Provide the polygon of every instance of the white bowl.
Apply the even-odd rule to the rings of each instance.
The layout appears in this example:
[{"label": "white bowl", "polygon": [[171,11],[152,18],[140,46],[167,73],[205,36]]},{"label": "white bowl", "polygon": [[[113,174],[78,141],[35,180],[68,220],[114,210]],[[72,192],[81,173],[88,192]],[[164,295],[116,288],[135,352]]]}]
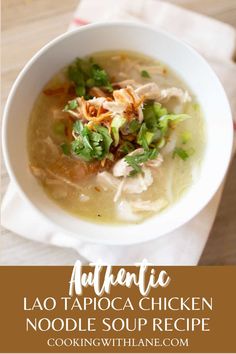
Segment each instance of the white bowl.
[{"label": "white bowl", "polygon": [[[26,65],[15,82],[9,95],[5,109],[3,121],[3,150],[6,166],[11,179],[15,182],[22,197],[25,198],[47,218],[64,231],[84,240],[104,244],[132,244],[150,240],[174,230],[190,220],[210,201],[220,185],[225,175],[230,160],[233,137],[232,119],[230,109],[226,95],[217,77],[204,59],[194,50],[182,42],[166,33],[140,24],[116,23],[102,23],[83,27],[72,32],[66,33],[52,41],[40,50]],[[157,59],[165,63],[175,71],[187,84],[195,95],[202,108],[206,124],[206,145],[199,180],[190,187],[188,192],[175,204],[159,214],[138,225],[131,224],[123,226],[98,224],[84,221],[67,213],[50,200],[36,180],[29,171],[26,141],[26,134],[29,117],[32,107],[37,96],[45,84],[55,73],[78,57],[83,57],[94,52],[119,49],[139,52]]]}]

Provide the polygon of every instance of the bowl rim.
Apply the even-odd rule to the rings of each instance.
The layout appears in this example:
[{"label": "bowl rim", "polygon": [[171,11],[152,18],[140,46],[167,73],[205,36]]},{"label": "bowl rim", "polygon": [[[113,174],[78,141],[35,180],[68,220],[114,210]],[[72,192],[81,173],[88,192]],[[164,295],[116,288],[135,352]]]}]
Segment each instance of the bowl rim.
[{"label": "bowl rim", "polygon": [[[58,229],[69,234],[77,239],[92,243],[108,245],[126,245],[137,244],[153,240],[160,236],[174,231],[188,222],[201,212],[210,201],[216,193],[225,177],[230,163],[232,153],[233,141],[233,120],[230,105],[224,88],[216,74],[212,68],[204,58],[193,48],[185,42],[166,31],[161,29],[157,29],[153,26],[145,24],[122,21],[114,21],[109,22],[101,22],[86,25],[64,33],[51,40],[35,53],[22,69],[15,80],[10,91],[4,108],[2,124],[2,148],[5,165],[11,181],[14,183],[21,198],[24,200],[48,222]],[[129,238],[128,237],[117,239],[110,236],[100,237],[101,236],[95,238],[86,236],[80,233],[76,234],[51,220],[48,215],[45,214],[43,210],[34,204],[34,203],[23,189],[18,181],[17,176],[13,173],[12,162],[11,164],[8,148],[7,129],[8,123],[9,111],[12,104],[12,99],[18,89],[25,74],[34,63],[40,57],[49,49],[69,37],[88,30],[102,27],[119,27],[136,28],[150,31],[158,33],[168,38],[186,49],[205,65],[218,84],[221,91],[222,98],[224,98],[224,103],[228,118],[231,118],[231,129],[229,126],[228,147],[227,153],[228,157],[224,164],[224,168],[219,176],[217,176],[217,183],[214,192],[202,199],[200,209],[199,207],[187,216],[184,218],[184,222],[181,220],[175,222],[174,226],[167,226],[165,230],[160,234],[150,233],[145,237]],[[106,229],[106,224],[97,224],[88,221],[90,224],[97,225],[104,227],[104,234]],[[230,126],[230,119],[228,119],[228,123]],[[84,219],[77,218],[82,221],[84,221]],[[115,224],[111,226],[118,227]]]}]

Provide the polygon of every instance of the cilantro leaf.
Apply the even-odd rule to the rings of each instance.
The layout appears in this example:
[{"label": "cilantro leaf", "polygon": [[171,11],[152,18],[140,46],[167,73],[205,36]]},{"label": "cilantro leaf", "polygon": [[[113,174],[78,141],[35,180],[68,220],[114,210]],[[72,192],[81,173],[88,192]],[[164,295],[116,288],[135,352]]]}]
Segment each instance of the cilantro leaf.
[{"label": "cilantro leaf", "polygon": [[125,159],[125,160],[133,169],[130,174],[131,176],[136,174],[142,172],[142,164],[148,161],[148,160],[152,160],[156,158],[158,154],[158,150],[156,149],[150,149],[150,150],[135,154],[130,156],[126,156]]},{"label": "cilantro leaf", "polygon": [[94,63],[90,60],[77,58],[68,68],[68,79],[75,83],[75,88],[77,96],[81,97],[82,96],[86,97],[88,92],[87,93],[87,89],[96,86],[102,86],[112,93],[113,89],[109,77],[106,71],[98,65]]},{"label": "cilantro leaf", "polygon": [[95,159],[101,160],[109,154],[110,146],[113,140],[112,139],[107,128],[100,126],[95,126],[94,131],[92,131],[79,120],[75,122],[73,129],[77,136],[75,140],[71,143],[71,147],[74,154],[86,161],[91,161]]},{"label": "cilantro leaf", "polygon": [[119,147],[119,151],[120,151],[125,154],[127,154],[135,150],[135,149],[134,145],[130,142],[128,141],[124,141]]},{"label": "cilantro leaf", "polygon": [[96,64],[92,64],[91,71],[91,77],[94,81],[94,86],[102,86],[106,88],[109,92],[112,92],[113,90],[112,86],[109,80],[109,78],[107,72],[98,65]]},{"label": "cilantro leaf", "polygon": [[140,145],[146,150],[148,149],[148,143],[146,138],[146,134],[148,130],[147,131],[147,127],[145,123],[142,124],[137,137],[137,143]]},{"label": "cilantro leaf", "polygon": [[92,160],[92,158],[93,158],[90,150],[85,148],[85,147],[82,140],[80,139],[75,139],[71,144],[71,148],[75,155],[77,155],[83,160],[88,162]]},{"label": "cilantro leaf", "polygon": [[104,158],[106,154],[110,153],[109,152],[110,146],[112,144],[113,140],[111,137],[107,128],[102,126],[97,126],[96,128],[97,132],[101,134],[102,138],[102,143],[103,153],[102,158]]}]

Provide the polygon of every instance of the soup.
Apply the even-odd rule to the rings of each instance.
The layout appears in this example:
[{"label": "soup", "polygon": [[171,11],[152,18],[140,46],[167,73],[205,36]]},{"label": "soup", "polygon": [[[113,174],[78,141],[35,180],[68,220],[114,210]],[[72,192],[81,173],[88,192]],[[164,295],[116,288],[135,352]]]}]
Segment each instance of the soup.
[{"label": "soup", "polygon": [[199,105],[184,83],[165,65],[151,58],[139,54],[120,51],[97,53],[90,57],[82,59],[77,58],[69,67],[63,69],[50,80],[39,95],[34,105],[29,122],[28,137],[29,164],[32,172],[39,181],[50,198],[67,211],[81,218],[96,222],[113,223],[138,223],[170,206],[178,200],[197,178],[204,146],[204,129],[203,118]]}]

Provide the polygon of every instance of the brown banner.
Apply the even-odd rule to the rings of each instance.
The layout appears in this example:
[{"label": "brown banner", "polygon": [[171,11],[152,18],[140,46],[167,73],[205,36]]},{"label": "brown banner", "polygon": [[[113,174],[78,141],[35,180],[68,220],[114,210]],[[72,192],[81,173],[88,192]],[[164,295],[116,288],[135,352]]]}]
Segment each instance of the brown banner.
[{"label": "brown banner", "polygon": [[[190,352],[208,353],[234,353],[236,348],[235,335],[235,310],[236,292],[235,287],[236,267],[149,267],[144,282],[145,289],[141,289],[133,284],[130,288],[121,285],[111,286],[110,293],[104,292],[99,296],[94,292],[94,287],[88,286],[82,289],[82,294],[69,296],[69,284],[72,274],[72,267],[15,267],[0,267],[1,291],[1,312],[0,353],[16,353],[84,352],[103,353],[108,352],[179,353]],[[167,273],[162,280],[166,283],[164,288],[160,285],[146,292],[147,282],[163,270]],[[83,272],[90,275],[90,281],[94,275],[94,267],[83,267]],[[125,267],[124,271],[138,275],[139,267]],[[112,272],[116,277],[121,267],[112,267]],[[100,286],[105,273],[104,269],[96,286]]]}]

